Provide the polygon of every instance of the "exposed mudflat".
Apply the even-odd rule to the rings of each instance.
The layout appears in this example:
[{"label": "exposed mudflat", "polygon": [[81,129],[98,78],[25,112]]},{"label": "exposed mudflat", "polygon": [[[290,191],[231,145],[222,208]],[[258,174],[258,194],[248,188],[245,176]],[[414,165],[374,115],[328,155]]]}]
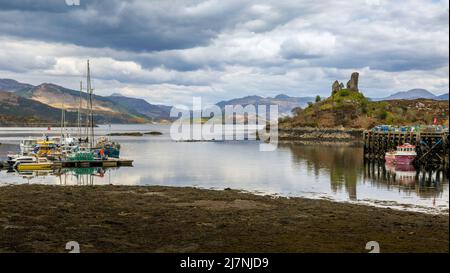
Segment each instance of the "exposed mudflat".
[{"label": "exposed mudflat", "polygon": [[221,191],[186,188],[150,186],[59,186],[22,185],[0,187],[0,252],[66,252],[65,246],[68,241],[78,241],[82,252],[368,252],[365,248],[367,241],[378,241],[381,252],[449,252],[449,215],[434,215],[328,201],[297,198],[274,198],[270,196],[261,196],[230,190]]}]

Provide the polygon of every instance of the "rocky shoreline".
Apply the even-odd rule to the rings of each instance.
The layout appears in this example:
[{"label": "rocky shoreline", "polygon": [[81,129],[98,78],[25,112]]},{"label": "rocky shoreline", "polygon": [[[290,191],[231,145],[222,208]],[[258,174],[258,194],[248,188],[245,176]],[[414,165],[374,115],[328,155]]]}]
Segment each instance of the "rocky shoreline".
[{"label": "rocky shoreline", "polygon": [[251,194],[228,189],[220,191],[189,188],[154,186],[64,186],[20,185],[0,187],[0,252],[67,252],[65,246],[68,241],[78,241],[81,252],[224,252],[232,253],[243,252],[369,252],[365,248],[367,241],[378,241],[381,252],[449,252],[449,215],[434,215],[345,203],[299,198],[278,198]]},{"label": "rocky shoreline", "polygon": [[333,143],[342,143],[363,144],[363,135],[364,129],[350,129],[328,128],[313,128],[305,127],[303,128],[280,128],[278,133],[278,137],[280,141],[288,141],[310,143],[324,142]]}]

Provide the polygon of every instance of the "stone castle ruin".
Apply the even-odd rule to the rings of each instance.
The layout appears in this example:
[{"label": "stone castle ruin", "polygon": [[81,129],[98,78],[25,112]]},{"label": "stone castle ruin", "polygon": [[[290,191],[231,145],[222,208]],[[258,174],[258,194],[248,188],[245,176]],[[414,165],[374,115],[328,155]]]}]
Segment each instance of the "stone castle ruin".
[{"label": "stone castle ruin", "polygon": [[[359,73],[357,72],[353,72],[350,79],[347,83],[346,88],[348,91],[359,92],[358,85],[359,77]],[[336,80],[333,84],[332,87],[332,95],[338,92],[343,89],[344,89],[344,84]]]}]

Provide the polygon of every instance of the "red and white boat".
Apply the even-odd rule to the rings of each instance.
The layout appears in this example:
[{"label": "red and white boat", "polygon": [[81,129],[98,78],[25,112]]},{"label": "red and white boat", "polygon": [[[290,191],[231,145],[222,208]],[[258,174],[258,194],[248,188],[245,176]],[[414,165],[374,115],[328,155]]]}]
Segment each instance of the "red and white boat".
[{"label": "red and white boat", "polygon": [[405,145],[397,146],[397,150],[392,152],[386,152],[385,159],[387,164],[404,165],[408,165],[412,164],[417,155],[416,151],[416,146],[408,143],[403,144]]}]

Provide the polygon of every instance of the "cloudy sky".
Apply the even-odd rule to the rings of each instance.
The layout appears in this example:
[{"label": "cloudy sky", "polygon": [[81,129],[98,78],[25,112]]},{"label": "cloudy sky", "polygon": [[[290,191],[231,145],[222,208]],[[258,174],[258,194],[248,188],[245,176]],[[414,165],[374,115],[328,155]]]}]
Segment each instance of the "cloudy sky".
[{"label": "cloudy sky", "polygon": [[280,93],[296,96],[328,95],[335,79],[346,82],[353,71],[361,72],[360,88],[368,97],[380,97],[413,88],[425,88],[437,94],[448,92],[449,76],[449,5],[447,0],[390,1],[384,0],[334,1],[267,0],[259,1],[233,0],[178,1],[124,0],[80,0],[81,6],[67,6],[64,0],[0,0],[0,78],[11,78],[34,84],[50,82],[76,89],[85,72],[85,59],[91,59],[95,93],[106,95],[115,92],[146,99],[150,102],[170,104],[192,102],[192,96],[200,96],[208,102],[250,95],[273,96]]}]

